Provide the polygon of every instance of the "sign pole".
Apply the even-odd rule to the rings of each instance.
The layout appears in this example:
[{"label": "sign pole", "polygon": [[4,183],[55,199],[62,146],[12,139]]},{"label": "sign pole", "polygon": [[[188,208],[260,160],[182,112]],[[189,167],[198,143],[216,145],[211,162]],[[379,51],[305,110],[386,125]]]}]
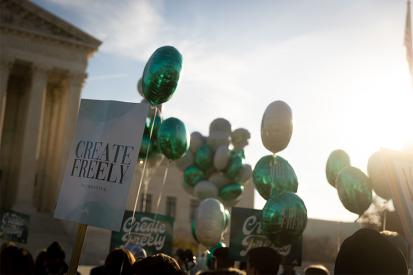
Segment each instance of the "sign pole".
[{"label": "sign pole", "polygon": [[78,226],[76,234],[75,243],[73,249],[70,263],[68,271],[68,275],[76,275],[82,248],[83,246],[84,240],[86,233],[87,229],[87,225],[85,224],[78,224]]}]

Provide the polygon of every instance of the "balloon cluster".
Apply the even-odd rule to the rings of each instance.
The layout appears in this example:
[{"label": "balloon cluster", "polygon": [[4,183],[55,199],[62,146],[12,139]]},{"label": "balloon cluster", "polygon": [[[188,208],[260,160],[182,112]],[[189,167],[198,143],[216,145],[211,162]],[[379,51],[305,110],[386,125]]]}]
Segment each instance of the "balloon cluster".
[{"label": "balloon cluster", "polygon": [[326,176],[329,183],[336,188],[341,202],[346,209],[356,214],[361,215],[369,208],[373,200],[372,189],[379,196],[387,200],[391,199],[391,195],[388,184],[386,181],[386,168],[384,160],[386,157],[383,151],[379,151],[372,154],[368,161],[368,176],[359,169],[355,167],[351,166],[350,157],[344,150],[339,149],[331,152],[328,158],[326,166]]},{"label": "balloon cluster", "polygon": [[151,56],[145,66],[142,78],[138,82],[138,92],[144,97],[143,102],[147,102],[154,108],[150,108],[146,122],[141,146],[139,154],[139,159],[143,161],[146,157],[149,161],[158,162],[163,159],[161,153],[170,160],[176,160],[182,157],[187,151],[189,147],[189,138],[184,124],[181,120],[172,117],[162,121],[161,112],[161,104],[170,99],[176,89],[182,65],[182,56],[173,46],[165,46],[157,49]]},{"label": "balloon cluster", "polygon": [[201,200],[208,198],[217,198],[226,206],[232,206],[238,203],[244,190],[244,185],[251,176],[252,172],[251,166],[244,163],[244,148],[248,143],[251,134],[245,129],[241,128],[231,131],[231,124],[225,119],[219,118],[210,123],[209,136],[205,137],[198,132],[192,132],[190,142],[190,150],[181,160],[177,161],[177,165],[183,172],[184,182],[183,180],[184,189],[190,194],[195,196]]},{"label": "balloon cluster", "polygon": [[307,211],[304,202],[295,193],[298,187],[298,181],[293,168],[286,160],[275,154],[286,148],[289,143],[292,133],[292,113],[290,108],[284,101],[273,101],[266,109],[263,116],[261,126],[261,138],[264,146],[274,154],[262,157],[257,163],[253,172],[253,181],[256,189],[259,193],[267,202],[262,211],[262,227],[263,231],[272,243],[278,246],[289,244],[301,236],[307,224]]}]

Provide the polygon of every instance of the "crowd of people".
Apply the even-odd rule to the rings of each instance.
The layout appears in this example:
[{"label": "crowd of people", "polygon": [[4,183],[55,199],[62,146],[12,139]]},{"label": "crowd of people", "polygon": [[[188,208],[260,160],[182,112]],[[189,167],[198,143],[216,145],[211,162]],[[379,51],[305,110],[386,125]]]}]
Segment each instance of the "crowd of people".
[{"label": "crowd of people", "polygon": [[[235,268],[235,263],[229,255],[229,248],[223,247],[215,250],[212,256],[196,258],[191,251],[178,249],[172,257],[162,253],[147,256],[143,249],[136,249],[126,246],[112,250],[107,256],[103,265],[95,267],[90,271],[90,275],[102,275],[117,274],[121,275],[136,274],[186,274],[190,275],[199,274],[203,275],[224,274],[232,275],[251,274],[257,275],[264,274],[272,274],[293,275],[297,274],[293,266],[283,265],[282,257],[273,249],[266,247],[261,247],[250,249],[247,254],[245,263],[238,264]],[[405,252],[387,237],[372,229],[360,229],[342,243],[335,262],[334,274],[408,274],[408,268]],[[66,274],[68,270],[64,249],[55,241],[45,250],[40,252],[34,260],[31,254],[27,249],[19,247],[12,243],[6,243],[1,246],[0,253],[0,274],[34,274],[38,275],[55,274]],[[330,274],[327,268],[321,265],[312,265],[305,268],[304,274]]]}]

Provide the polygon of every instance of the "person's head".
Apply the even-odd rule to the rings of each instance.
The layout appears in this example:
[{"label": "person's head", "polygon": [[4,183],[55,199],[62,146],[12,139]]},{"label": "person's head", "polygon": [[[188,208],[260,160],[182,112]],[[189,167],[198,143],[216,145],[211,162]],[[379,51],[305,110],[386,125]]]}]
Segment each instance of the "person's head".
[{"label": "person's head", "polygon": [[40,251],[36,258],[35,263],[35,273],[38,274],[44,274],[46,269],[46,261],[47,253],[44,249],[43,251]]},{"label": "person's head", "polygon": [[46,265],[49,272],[54,273],[61,273],[63,269],[67,269],[67,266],[65,262],[65,252],[61,245],[57,242],[55,241],[47,248],[46,253]]},{"label": "person's head", "polygon": [[34,274],[34,263],[32,255],[25,249],[16,246],[12,243],[2,246],[0,253],[0,274]]},{"label": "person's head", "polygon": [[111,251],[106,258],[104,266],[108,274],[129,274],[133,265],[135,261],[135,258],[132,253],[128,250],[121,248],[116,248]]},{"label": "person's head", "polygon": [[260,247],[254,248],[249,250],[247,254],[247,274],[277,274],[281,260],[281,256],[274,249],[267,247]]},{"label": "person's head", "polygon": [[369,229],[360,229],[342,243],[341,247],[336,259],[334,274],[408,274],[406,261],[398,248],[393,245],[376,231]]},{"label": "person's head", "polygon": [[173,274],[180,275],[184,274],[180,267],[175,259],[169,256],[162,253],[158,253],[160,254],[153,255],[136,262],[133,266],[133,271],[132,269],[133,274],[141,275],[148,274]]},{"label": "person's head", "polygon": [[306,267],[304,271],[304,274],[307,275],[328,275],[330,274],[327,268],[322,265],[311,265],[307,267]]},{"label": "person's head", "polygon": [[243,271],[236,268],[221,268],[223,269],[219,269],[211,271],[205,271],[197,273],[195,274],[200,275],[245,275],[247,274]]},{"label": "person's head", "polygon": [[128,250],[132,253],[136,260],[146,258],[147,256],[146,250],[140,246],[136,244],[131,243],[127,243],[123,248]]},{"label": "person's head", "polygon": [[215,265],[216,269],[220,269],[229,268],[234,266],[234,261],[230,258],[229,253],[229,248],[227,247],[223,247],[216,249],[214,252],[215,261]]}]

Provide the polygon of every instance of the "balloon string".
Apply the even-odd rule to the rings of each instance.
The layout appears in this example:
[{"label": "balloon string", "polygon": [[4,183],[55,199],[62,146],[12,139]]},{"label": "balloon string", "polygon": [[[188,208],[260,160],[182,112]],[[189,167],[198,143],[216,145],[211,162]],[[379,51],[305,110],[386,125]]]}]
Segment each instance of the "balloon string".
[{"label": "balloon string", "polygon": [[[275,170],[276,160],[276,156],[274,152],[273,157],[273,162],[271,168],[271,181],[270,185],[272,186],[274,186],[275,178]],[[275,188],[271,187],[270,196],[272,195],[272,190],[275,190],[273,189]]]},{"label": "balloon string", "polygon": [[[148,147],[149,148],[147,148],[144,161],[140,179],[138,187],[138,191],[136,196],[134,205],[132,217],[132,218],[133,223],[135,219],[135,215],[141,189],[144,177],[145,172],[146,170],[146,166],[148,161],[148,157],[151,144],[151,142],[150,141]],[[157,114],[157,112],[158,110],[156,106],[155,109],[154,117],[151,123],[150,133],[149,140],[151,141],[152,139],[152,135],[154,127],[155,121]],[[130,238],[130,234],[132,229],[132,226],[131,226],[128,233],[128,239]]]},{"label": "balloon string", "polygon": [[155,216],[155,221],[157,218],[159,213],[158,212],[160,204],[161,199],[162,197],[163,191],[167,177],[168,172],[171,162],[172,161],[168,160],[167,165],[165,170],[163,179],[161,187],[160,192],[157,203],[156,207]]}]

